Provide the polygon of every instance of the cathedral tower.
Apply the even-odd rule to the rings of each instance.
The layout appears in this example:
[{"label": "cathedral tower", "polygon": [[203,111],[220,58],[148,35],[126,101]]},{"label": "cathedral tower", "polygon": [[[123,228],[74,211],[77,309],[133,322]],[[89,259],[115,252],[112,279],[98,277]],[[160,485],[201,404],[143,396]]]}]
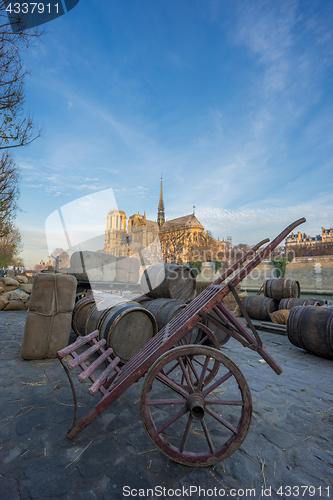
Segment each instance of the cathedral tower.
[{"label": "cathedral tower", "polygon": [[161,228],[165,221],[164,206],[163,200],[162,185],[162,176],[161,178],[160,197],[160,199],[158,207],[157,221],[159,228]]}]

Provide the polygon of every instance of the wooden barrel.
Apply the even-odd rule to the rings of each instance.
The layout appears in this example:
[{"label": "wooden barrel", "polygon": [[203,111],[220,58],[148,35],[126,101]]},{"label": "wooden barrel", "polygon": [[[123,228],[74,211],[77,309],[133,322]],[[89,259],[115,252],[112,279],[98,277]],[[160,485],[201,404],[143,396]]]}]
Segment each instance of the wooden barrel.
[{"label": "wooden barrel", "polygon": [[196,286],[195,276],[192,270],[188,267],[175,264],[158,264],[153,266],[148,267],[144,272],[141,279],[141,286],[142,292],[152,298],[170,298],[182,301],[183,302],[187,302],[194,297]]},{"label": "wooden barrel", "polygon": [[265,281],[264,288],[264,295],[267,297],[272,298],[276,300],[281,300],[285,298],[300,298],[300,286],[298,281],[288,279],[280,278],[277,279],[270,279]]},{"label": "wooden barrel", "polygon": [[[150,301],[142,302],[141,305],[149,310],[154,316],[157,322],[158,330],[160,330],[176,316],[186,307],[186,304],[180,301],[173,299],[163,298],[152,300]],[[194,327],[192,331],[188,333],[185,337],[185,341],[192,344],[196,343],[201,339],[202,335],[202,331],[198,327]]]},{"label": "wooden barrel", "polygon": [[316,304],[312,304],[310,303],[305,305],[318,305],[320,306],[327,305],[328,301],[324,299],[316,298],[312,298],[314,299],[308,299],[313,301],[317,303]]},{"label": "wooden barrel", "polygon": [[160,330],[183,309],[186,307],[186,304],[180,301],[174,299],[162,298],[153,300],[144,302],[143,301],[142,305],[153,314],[157,322],[158,330]]},{"label": "wooden barrel", "polygon": [[113,294],[106,294],[98,298],[99,300],[93,305],[87,313],[85,318],[85,322],[84,331],[83,335],[87,335],[92,332],[96,330],[100,331],[101,326],[103,323],[104,319],[111,307],[112,307],[120,303],[126,302],[121,295]]},{"label": "wooden barrel", "polygon": [[287,336],[291,343],[310,352],[322,357],[333,359],[333,309],[324,307],[317,307],[309,305],[310,306],[298,306],[291,309],[287,321]]},{"label": "wooden barrel", "polygon": [[314,305],[317,306],[322,305],[316,300],[318,299],[309,299],[295,298],[291,299],[285,298],[287,299],[282,299],[279,303],[279,309],[287,309],[289,310],[296,306]]},{"label": "wooden barrel", "polygon": [[99,321],[100,331],[100,338],[105,338],[107,342],[107,346],[113,349],[113,357],[118,356],[123,364],[133,357],[157,332],[157,326],[156,321],[151,312],[144,308],[138,303],[129,301],[119,302],[119,303],[108,309],[107,313],[103,317],[103,322]]},{"label": "wooden barrel", "polygon": [[270,321],[270,317],[269,314],[277,310],[277,302],[271,298],[259,296],[258,294],[254,296],[245,296],[242,301],[242,303],[250,317],[251,318],[264,321]]},{"label": "wooden barrel", "polygon": [[95,306],[97,302],[101,301],[102,297],[98,298],[98,296],[92,294],[78,301],[75,305],[73,309],[72,316],[72,327],[75,333],[79,336],[85,335],[86,316],[89,312],[91,308]]},{"label": "wooden barrel", "polygon": [[146,295],[136,292],[129,292],[131,293],[122,294],[122,298],[125,300],[133,301],[138,303],[140,304],[146,301],[151,301],[152,299]]}]

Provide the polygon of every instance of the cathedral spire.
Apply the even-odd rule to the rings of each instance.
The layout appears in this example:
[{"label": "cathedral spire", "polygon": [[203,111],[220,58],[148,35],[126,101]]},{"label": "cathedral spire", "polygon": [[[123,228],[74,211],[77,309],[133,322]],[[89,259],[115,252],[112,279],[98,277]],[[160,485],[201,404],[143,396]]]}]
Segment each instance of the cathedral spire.
[{"label": "cathedral spire", "polygon": [[162,175],[161,178],[160,197],[158,208],[157,220],[159,228],[163,225],[165,221],[164,206],[163,200],[162,183]]}]

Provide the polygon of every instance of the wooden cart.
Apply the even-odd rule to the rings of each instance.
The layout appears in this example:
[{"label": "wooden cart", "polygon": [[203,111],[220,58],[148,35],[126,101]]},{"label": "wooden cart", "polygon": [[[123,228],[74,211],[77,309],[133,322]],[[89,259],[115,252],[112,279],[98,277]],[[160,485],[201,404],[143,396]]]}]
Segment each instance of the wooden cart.
[{"label": "wooden cart", "polygon": [[[69,377],[73,392],[75,404],[74,424],[66,435],[72,439],[103,412],[136,381],[145,376],[141,398],[141,416],[144,427],[157,448],[170,458],[184,465],[199,467],[212,465],[228,457],[238,449],[244,440],[250,427],[252,412],[251,394],[244,376],[235,363],[219,350],[219,345],[210,330],[200,322],[204,319],[214,323],[244,346],[258,353],[276,373],[280,374],[282,370],[262,346],[261,340],[233,288],[241,281],[286,238],[293,229],[306,220],[302,218],[296,221],[279,234],[271,243],[258,253],[258,248],[270,240],[265,240],[256,245],[207,288],[161,330],[135,355],[122,366],[112,350],[104,348],[106,340],[98,340],[98,330],[82,338],[57,353]],[[102,395],[101,400],[76,423],[76,398],[74,386],[68,370],[79,366],[82,371],[78,377],[80,383],[90,379],[92,383],[88,392],[93,395],[99,391]],[[250,328],[250,332],[225,306],[221,300],[230,292],[234,295]],[[205,333],[199,344],[191,344],[192,331],[199,328]],[[98,357],[88,367],[85,362],[88,357],[97,353]],[[238,269],[238,273],[226,284],[222,282]],[[80,354],[75,351],[83,346],[89,347]],[[99,374],[102,362],[107,364],[106,369]],[[67,364],[64,359],[68,354],[72,358]],[[203,345],[208,339],[213,348]]]}]

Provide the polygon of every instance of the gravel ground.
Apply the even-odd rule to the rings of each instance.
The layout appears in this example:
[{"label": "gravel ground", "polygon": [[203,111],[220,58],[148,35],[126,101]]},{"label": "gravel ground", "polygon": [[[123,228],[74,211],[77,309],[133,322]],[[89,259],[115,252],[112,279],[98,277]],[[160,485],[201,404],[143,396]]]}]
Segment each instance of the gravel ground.
[{"label": "gravel ground", "polygon": [[[66,433],[71,424],[73,409],[72,395],[65,373],[58,360],[25,361],[20,355],[26,312],[6,312],[0,311],[0,500],[7,500],[77,500],[102,500],[132,498],[237,498],[308,499],[333,498],[333,361],[317,357],[290,344],[286,336],[264,332],[260,332],[265,347],[284,370],[278,377],[267,364],[258,362],[261,358],[232,339],[221,350],[238,365],[250,386],[253,402],[253,416],[250,430],[243,444],[232,456],[214,466],[206,468],[192,468],[175,463],[157,450],[146,434],[140,419],[140,396],[143,380],[133,385],[100,416],[73,440],[66,439]],[[78,386],[79,413],[83,414],[95,404],[85,385]]]}]

